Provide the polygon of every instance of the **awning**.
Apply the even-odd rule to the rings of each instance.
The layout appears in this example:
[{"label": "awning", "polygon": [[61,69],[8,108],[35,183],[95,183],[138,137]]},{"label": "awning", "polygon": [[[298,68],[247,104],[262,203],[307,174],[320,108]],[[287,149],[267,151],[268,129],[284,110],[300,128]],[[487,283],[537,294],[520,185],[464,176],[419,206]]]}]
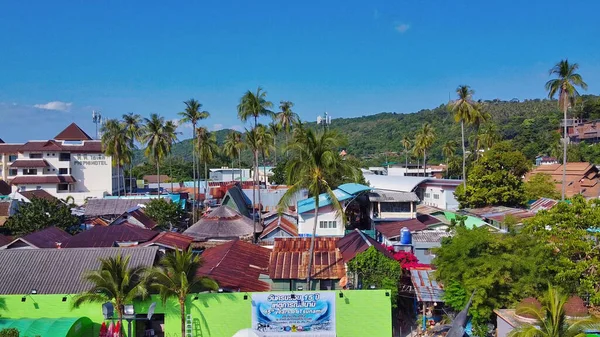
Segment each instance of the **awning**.
[{"label": "awning", "polygon": [[92,336],[93,323],[89,318],[85,317],[79,318],[51,318],[23,319],[0,319],[0,330],[10,328],[15,328],[24,336],[62,337],[81,337]]}]

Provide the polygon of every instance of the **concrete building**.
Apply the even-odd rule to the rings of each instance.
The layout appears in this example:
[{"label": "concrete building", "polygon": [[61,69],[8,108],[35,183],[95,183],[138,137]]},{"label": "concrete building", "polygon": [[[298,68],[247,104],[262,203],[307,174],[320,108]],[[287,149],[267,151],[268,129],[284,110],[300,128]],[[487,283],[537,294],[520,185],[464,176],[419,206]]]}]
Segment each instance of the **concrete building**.
[{"label": "concrete building", "polygon": [[43,190],[58,198],[65,198],[71,195],[77,204],[82,204],[86,198],[100,198],[108,194],[115,194],[119,190],[124,190],[124,180],[122,168],[117,176],[118,169],[112,166],[111,157],[103,154],[101,141],[93,139],[74,123],[72,123],[51,140],[29,141],[23,144],[12,144],[4,143],[0,144],[1,163],[0,168],[2,179],[9,182],[12,186],[12,192],[19,192],[31,190]]},{"label": "concrete building", "polygon": [[223,167],[221,168],[213,168],[209,169],[209,179],[216,182],[227,181],[242,181],[251,180],[250,169],[244,169]]}]

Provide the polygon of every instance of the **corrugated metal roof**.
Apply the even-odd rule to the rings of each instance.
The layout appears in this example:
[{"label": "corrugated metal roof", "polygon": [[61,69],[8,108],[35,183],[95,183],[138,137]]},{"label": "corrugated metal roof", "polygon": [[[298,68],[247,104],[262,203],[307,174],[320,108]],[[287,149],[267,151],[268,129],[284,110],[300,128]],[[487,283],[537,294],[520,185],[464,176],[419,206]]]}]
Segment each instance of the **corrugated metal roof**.
[{"label": "corrugated metal roof", "polygon": [[391,191],[373,190],[369,195],[369,200],[376,202],[419,202],[420,200],[417,195],[413,192],[401,192]]},{"label": "corrugated metal roof", "polygon": [[189,236],[178,233],[172,232],[161,232],[151,240],[141,245],[145,247],[147,246],[156,245],[166,247],[172,249],[187,250],[192,242],[193,238]]},{"label": "corrugated metal roof", "polygon": [[440,242],[443,238],[452,236],[452,234],[448,232],[442,231],[419,231],[412,234],[412,241],[415,242],[424,242],[431,243]]},{"label": "corrugated metal roof", "polygon": [[410,271],[411,275],[411,280],[414,287],[417,298],[419,302],[443,302],[443,295],[444,293],[443,286],[436,281],[433,274],[434,270],[427,270],[413,269]]},{"label": "corrugated metal roof", "polygon": [[38,294],[76,294],[90,289],[91,285],[83,280],[83,276],[87,271],[97,269],[100,265],[99,258],[105,258],[119,255],[130,256],[130,267],[140,266],[149,267],[153,265],[156,257],[157,247],[139,248],[106,248],[52,249],[26,249],[4,250],[0,251],[0,260],[4,262],[0,264],[0,294],[4,295],[15,294],[30,294],[34,288]]},{"label": "corrugated metal roof", "polygon": [[[297,203],[298,215],[315,209],[315,197],[310,198],[298,201]],[[333,193],[338,200],[338,201],[342,201],[350,199],[355,195],[346,192],[338,188],[338,189],[333,190]],[[318,196],[319,208],[322,207],[327,206],[332,204],[331,200],[328,194],[324,193]]]},{"label": "corrugated metal roof", "polygon": [[297,226],[293,223],[283,216],[281,216],[270,222],[268,226],[264,230],[260,236],[260,238],[263,238],[278,228],[279,228],[287,233],[292,236],[298,236]]},{"label": "corrugated metal roof", "polygon": [[360,184],[354,183],[348,183],[337,186],[339,187],[337,188],[349,194],[354,195],[358,194],[358,193],[366,191],[371,190],[371,187]]},{"label": "corrugated metal roof", "polygon": [[63,244],[63,247],[73,248],[86,247],[112,247],[119,242],[136,242],[141,243],[149,241],[159,233],[136,225],[125,223],[123,224],[114,226],[94,226],[92,229],[84,231],[78,234],[73,236]]},{"label": "corrugated metal roof", "polygon": [[46,191],[44,190],[30,190],[28,191],[22,191],[18,192],[20,195],[31,201],[33,198],[44,199],[50,201],[56,200],[58,199]]},{"label": "corrugated metal roof", "polygon": [[[286,238],[282,239],[276,238],[269,266],[269,274],[271,279],[306,279],[308,269],[310,238]],[[316,279],[340,279],[345,276],[345,265],[340,250],[336,248],[338,238],[315,238],[315,243],[313,257],[313,264],[311,268],[311,278]]]},{"label": "corrugated metal roof", "polygon": [[119,199],[89,199],[85,205],[85,211],[84,213],[86,217],[111,216],[120,215],[135,207],[148,203],[152,199],[146,198],[123,198]]},{"label": "corrugated metal roof", "polygon": [[372,238],[356,229],[351,233],[346,235],[337,242],[337,246],[341,252],[344,262],[346,263],[354,258],[358,254],[365,251],[372,246],[376,248],[380,252],[386,256],[393,259],[393,255],[381,244]]},{"label": "corrugated metal roof", "polygon": [[420,231],[426,229],[430,226],[443,223],[438,219],[429,215],[420,215],[416,218],[398,221],[386,221],[378,222],[375,227],[375,230],[382,234],[385,237],[389,239],[399,237],[401,229],[406,227],[412,232],[416,231]]},{"label": "corrugated metal roof", "polygon": [[534,213],[536,213],[542,210],[548,210],[555,206],[558,202],[557,200],[546,198],[540,198],[534,202],[529,206],[529,210]]},{"label": "corrugated metal roof", "polygon": [[15,242],[20,240],[33,248],[56,248],[57,243],[63,243],[69,240],[72,236],[61,229],[54,227],[49,227],[39,231],[28,234],[20,238],[18,238],[6,245],[7,247],[11,245]]}]

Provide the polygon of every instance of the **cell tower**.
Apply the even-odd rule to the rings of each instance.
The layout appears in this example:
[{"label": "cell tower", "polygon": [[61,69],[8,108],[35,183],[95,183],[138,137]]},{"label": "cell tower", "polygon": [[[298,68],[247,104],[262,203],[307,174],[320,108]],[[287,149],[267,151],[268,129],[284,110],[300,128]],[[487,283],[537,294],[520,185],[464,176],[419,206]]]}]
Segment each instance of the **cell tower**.
[{"label": "cell tower", "polygon": [[98,128],[98,124],[102,124],[103,123],[102,116],[100,112],[94,110],[92,113],[92,120],[96,127],[96,139],[99,139]]}]

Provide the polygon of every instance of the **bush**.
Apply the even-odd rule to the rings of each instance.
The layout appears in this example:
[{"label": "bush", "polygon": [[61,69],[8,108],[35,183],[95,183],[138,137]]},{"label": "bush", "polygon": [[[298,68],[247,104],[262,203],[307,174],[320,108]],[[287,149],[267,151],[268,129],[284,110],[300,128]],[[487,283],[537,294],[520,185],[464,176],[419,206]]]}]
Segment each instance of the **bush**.
[{"label": "bush", "polygon": [[19,337],[19,331],[15,328],[7,328],[0,330],[0,337]]}]

